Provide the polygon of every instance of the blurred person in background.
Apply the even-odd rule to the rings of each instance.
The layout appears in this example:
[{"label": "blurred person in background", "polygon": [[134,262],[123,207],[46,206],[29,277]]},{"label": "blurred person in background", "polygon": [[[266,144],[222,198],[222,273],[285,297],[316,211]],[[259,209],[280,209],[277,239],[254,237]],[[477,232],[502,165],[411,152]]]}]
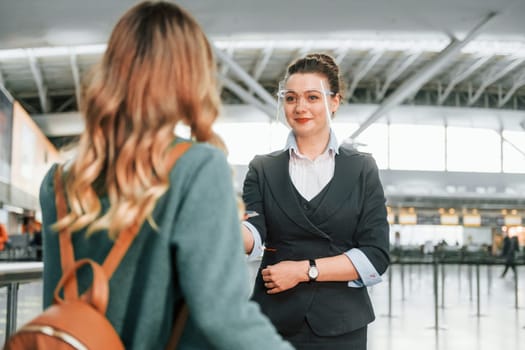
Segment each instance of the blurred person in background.
[{"label": "blurred person in background", "polygon": [[516,253],[519,252],[519,244],[517,236],[511,236],[507,233],[503,240],[503,246],[501,255],[505,260],[505,266],[503,271],[500,277],[504,278],[510,267],[515,275],[516,273],[516,266],[515,261]]},{"label": "blurred person in background", "polygon": [[0,251],[4,250],[4,249],[8,248],[9,244],[9,236],[6,228],[4,224],[0,223]]}]

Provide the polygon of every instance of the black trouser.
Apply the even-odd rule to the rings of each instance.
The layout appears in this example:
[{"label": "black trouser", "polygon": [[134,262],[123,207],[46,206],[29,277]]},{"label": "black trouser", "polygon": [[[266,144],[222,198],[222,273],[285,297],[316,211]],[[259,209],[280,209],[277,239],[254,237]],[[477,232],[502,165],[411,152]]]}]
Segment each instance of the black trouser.
[{"label": "black trouser", "polygon": [[306,320],[305,320],[301,329],[296,334],[284,336],[285,340],[289,341],[297,350],[366,350],[367,346],[367,326],[353,331],[349,333],[338,336],[331,337],[319,336],[314,333]]},{"label": "black trouser", "polygon": [[504,277],[506,274],[509,268],[510,267],[513,271],[515,275],[516,273],[516,267],[514,262],[507,262],[505,265],[504,271],[502,273],[501,277]]}]

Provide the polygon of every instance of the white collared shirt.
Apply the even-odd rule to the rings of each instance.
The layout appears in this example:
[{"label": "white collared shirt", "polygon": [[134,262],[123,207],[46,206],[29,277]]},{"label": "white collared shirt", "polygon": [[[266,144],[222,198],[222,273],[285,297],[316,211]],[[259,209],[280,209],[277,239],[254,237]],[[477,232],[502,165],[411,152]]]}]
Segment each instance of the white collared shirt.
[{"label": "white collared shirt", "polygon": [[292,131],[288,137],[285,149],[289,150],[290,155],[289,166],[289,173],[293,184],[302,197],[309,201],[322,191],[325,186],[330,182],[333,177],[335,168],[335,156],[338,152],[338,145],[335,135],[331,130],[329,143],[325,151],[313,160],[312,160],[300,153]]}]

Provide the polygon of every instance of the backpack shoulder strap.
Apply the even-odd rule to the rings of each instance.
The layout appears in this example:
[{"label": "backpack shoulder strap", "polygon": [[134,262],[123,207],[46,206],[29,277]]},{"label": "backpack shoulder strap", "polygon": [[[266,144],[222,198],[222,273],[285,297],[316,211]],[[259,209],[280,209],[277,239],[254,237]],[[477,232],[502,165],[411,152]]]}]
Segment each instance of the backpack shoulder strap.
[{"label": "backpack shoulder strap", "polygon": [[175,314],[175,317],[171,334],[165,349],[168,350],[175,350],[179,342],[185,327],[187,320],[189,316],[189,309],[187,304],[183,300]]},{"label": "backpack shoulder strap", "polygon": [[[118,237],[103,264],[103,268],[109,280],[124,256],[140,228],[136,223],[131,226],[121,231]],[[168,168],[171,169],[179,158],[193,145],[189,142],[183,142],[175,145],[169,152],[167,159]]]}]

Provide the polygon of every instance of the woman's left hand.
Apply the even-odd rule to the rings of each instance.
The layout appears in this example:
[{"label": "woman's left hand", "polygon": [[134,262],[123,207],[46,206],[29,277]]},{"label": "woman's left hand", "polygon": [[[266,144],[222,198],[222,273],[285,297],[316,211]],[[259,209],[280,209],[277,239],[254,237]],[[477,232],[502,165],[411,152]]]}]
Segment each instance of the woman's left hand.
[{"label": "woman's left hand", "polygon": [[299,283],[308,281],[308,277],[307,273],[309,264],[308,261],[283,261],[273,265],[269,265],[261,271],[262,277],[268,294],[276,294],[285,291],[294,287]]}]

